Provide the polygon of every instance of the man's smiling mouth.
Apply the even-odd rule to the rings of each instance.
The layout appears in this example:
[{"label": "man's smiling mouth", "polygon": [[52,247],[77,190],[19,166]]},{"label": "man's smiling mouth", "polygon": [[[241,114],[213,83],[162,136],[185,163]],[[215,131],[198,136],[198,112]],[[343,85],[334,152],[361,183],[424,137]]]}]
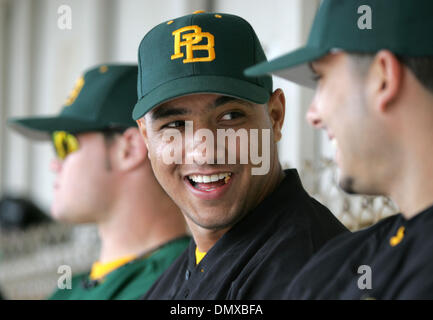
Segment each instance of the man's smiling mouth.
[{"label": "man's smiling mouth", "polygon": [[197,174],[189,175],[186,177],[190,184],[197,190],[209,192],[227,184],[231,178],[232,172],[223,172],[225,173],[220,173],[209,175],[201,175]]}]

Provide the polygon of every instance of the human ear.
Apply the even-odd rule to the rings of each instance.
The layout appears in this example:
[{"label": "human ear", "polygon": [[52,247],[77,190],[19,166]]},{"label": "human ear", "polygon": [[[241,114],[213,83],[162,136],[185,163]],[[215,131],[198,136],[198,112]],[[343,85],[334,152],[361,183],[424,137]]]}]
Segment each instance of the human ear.
[{"label": "human ear", "polygon": [[148,154],[146,145],[145,144],[138,128],[131,127],[124,132],[120,140],[117,152],[117,156],[119,165],[118,166],[120,170],[128,171],[133,169],[141,165],[145,160]]},{"label": "human ear", "polygon": [[380,112],[387,112],[398,94],[402,84],[402,66],[394,54],[387,50],[381,50],[376,55],[372,64],[371,70],[367,78],[369,89],[373,99],[375,108]]},{"label": "human ear", "polygon": [[280,89],[278,89],[273,92],[268,102],[268,112],[272,125],[274,135],[274,139],[277,143],[281,138],[282,134],[281,131],[283,126],[285,113],[285,99],[284,92]]}]

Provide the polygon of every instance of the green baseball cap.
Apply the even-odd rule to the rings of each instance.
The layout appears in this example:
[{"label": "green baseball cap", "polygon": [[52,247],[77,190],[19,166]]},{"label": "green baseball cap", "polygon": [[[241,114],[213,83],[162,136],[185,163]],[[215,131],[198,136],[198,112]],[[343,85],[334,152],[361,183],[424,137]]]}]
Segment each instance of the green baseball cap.
[{"label": "green baseball cap", "polygon": [[114,127],[128,128],[137,124],[131,119],[131,113],[137,99],[136,90],[136,85],[138,70],[137,65],[125,65],[107,64],[98,66],[88,70],[77,80],[75,85],[64,105],[59,115],[48,117],[36,117],[14,118],[9,119],[10,126],[17,131],[30,138],[37,139],[49,139],[52,132],[57,131],[65,131],[73,133],[96,131]]},{"label": "green baseball cap", "polygon": [[159,24],[146,34],[139,45],[138,59],[139,69],[137,86],[138,100],[133,112],[133,117],[136,121],[153,108],[164,102],[180,96],[197,93],[215,93],[234,97],[260,104],[266,103],[269,99],[272,91],[272,80],[270,76],[246,77],[243,73],[244,69],[261,61],[266,61],[266,57],[259,41],[253,29],[249,23],[240,17],[228,14],[196,12],[182,17]]},{"label": "green baseball cap", "polygon": [[306,46],[268,62],[258,64],[245,70],[245,74],[249,76],[256,76],[268,73],[277,75],[304,86],[312,88],[316,85],[312,71],[308,64],[326,55],[334,50],[343,50],[349,52],[374,53],[382,49],[387,49],[396,54],[410,56],[433,56],[433,43],[431,34],[433,30],[433,0],[323,0],[315,17]]}]

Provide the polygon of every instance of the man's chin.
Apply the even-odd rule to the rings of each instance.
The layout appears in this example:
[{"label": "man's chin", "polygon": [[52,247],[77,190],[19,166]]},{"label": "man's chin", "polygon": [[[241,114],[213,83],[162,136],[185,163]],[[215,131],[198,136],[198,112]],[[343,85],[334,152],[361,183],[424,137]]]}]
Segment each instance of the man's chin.
[{"label": "man's chin", "polygon": [[192,224],[204,229],[216,231],[221,230],[227,229],[233,226],[238,220],[239,219],[226,217],[221,219],[216,219],[214,218],[215,216],[207,218],[207,217],[193,215],[191,214],[184,214],[189,225]]},{"label": "man's chin", "polygon": [[58,208],[54,207],[51,207],[50,213],[52,218],[57,221],[62,221],[62,216],[61,212]]},{"label": "man's chin", "polygon": [[51,211],[51,216],[56,222],[63,223],[74,223],[70,217],[68,217],[68,216],[56,211]]},{"label": "man's chin", "polygon": [[352,177],[348,176],[344,176],[340,178],[339,183],[340,188],[344,191],[349,194],[358,194],[358,193],[355,189],[354,185],[355,183],[355,179]]},{"label": "man's chin", "polygon": [[371,183],[366,183],[366,181],[360,182],[359,179],[356,179],[352,176],[342,176],[339,181],[339,186],[342,190],[348,194],[353,195],[379,196],[385,195],[382,192]]},{"label": "man's chin", "polygon": [[89,221],[84,221],[75,215],[70,213],[72,212],[71,211],[65,210],[61,210],[57,208],[52,208],[51,211],[51,217],[56,221],[60,223],[73,224],[77,224],[86,223]]}]

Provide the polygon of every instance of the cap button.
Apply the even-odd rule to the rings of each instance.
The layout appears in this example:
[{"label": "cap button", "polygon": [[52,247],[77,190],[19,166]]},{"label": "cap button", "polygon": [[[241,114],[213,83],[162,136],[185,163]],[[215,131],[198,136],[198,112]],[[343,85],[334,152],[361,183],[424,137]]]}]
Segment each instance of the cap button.
[{"label": "cap button", "polygon": [[99,71],[100,73],[104,73],[108,71],[108,67],[106,65],[102,65],[101,67],[100,65]]},{"label": "cap button", "polygon": [[193,14],[204,13],[206,12],[203,10],[197,10],[193,12]]}]

